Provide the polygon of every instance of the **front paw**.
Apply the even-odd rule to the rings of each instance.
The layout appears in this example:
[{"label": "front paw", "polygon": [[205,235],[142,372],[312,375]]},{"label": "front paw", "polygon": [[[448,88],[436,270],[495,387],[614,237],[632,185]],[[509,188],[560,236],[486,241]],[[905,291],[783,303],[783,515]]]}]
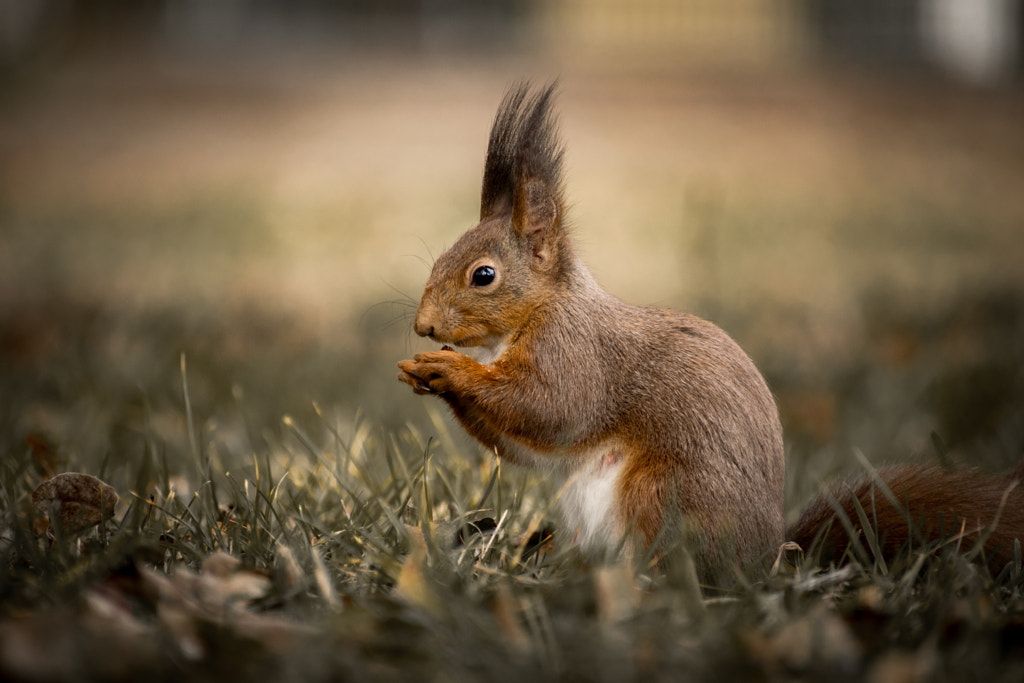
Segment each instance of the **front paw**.
[{"label": "front paw", "polygon": [[451,391],[455,388],[455,378],[466,361],[473,362],[469,358],[457,352],[450,350],[443,350],[418,354],[411,360],[402,360],[398,365],[400,371],[398,375],[399,380],[410,385],[416,394],[442,394]]},{"label": "front paw", "polygon": [[425,379],[416,374],[416,365],[415,361],[409,360],[404,360],[398,363],[400,371],[397,376],[398,380],[411,386],[414,392],[419,395],[436,393],[427,383]]}]

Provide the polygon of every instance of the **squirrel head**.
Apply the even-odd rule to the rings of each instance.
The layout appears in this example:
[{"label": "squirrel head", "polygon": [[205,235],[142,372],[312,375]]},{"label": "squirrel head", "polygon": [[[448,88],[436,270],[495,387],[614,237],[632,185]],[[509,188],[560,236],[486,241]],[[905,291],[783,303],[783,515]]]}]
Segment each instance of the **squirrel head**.
[{"label": "squirrel head", "polygon": [[414,329],[418,334],[449,345],[496,348],[523,326],[537,305],[550,300],[572,271],[572,250],[565,226],[562,181],[563,150],[557,136],[556,120],[550,109],[556,85],[552,84],[530,97],[528,85],[520,84],[509,90],[501,102],[491,130],[484,171],[479,224],[472,228],[436,260],[415,317]]}]

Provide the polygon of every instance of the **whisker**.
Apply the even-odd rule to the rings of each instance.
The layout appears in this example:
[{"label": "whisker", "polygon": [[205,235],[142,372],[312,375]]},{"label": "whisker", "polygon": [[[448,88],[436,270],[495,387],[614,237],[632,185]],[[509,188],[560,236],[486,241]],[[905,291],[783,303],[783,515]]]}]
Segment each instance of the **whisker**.
[{"label": "whisker", "polygon": [[401,323],[403,327],[407,327],[410,331],[412,328],[412,322],[415,317],[406,313],[402,313],[383,324],[382,329],[386,330],[390,330],[400,323]]},{"label": "whisker", "polygon": [[400,296],[399,302],[408,304],[414,306],[418,305],[418,300],[389,282],[384,281],[384,285]]},{"label": "whisker", "polygon": [[436,259],[431,250],[430,247],[422,237],[418,237],[419,242],[430,258],[430,264],[428,264],[421,258],[423,257],[418,257],[424,264],[431,268],[433,263]]},{"label": "whisker", "polygon": [[393,310],[397,308],[398,310],[397,314],[392,314],[386,322],[381,325],[380,329],[388,329],[394,326],[398,322],[409,322],[413,319],[417,303],[410,300],[396,299],[392,300],[381,301],[370,305],[362,312],[359,319],[361,324],[365,323],[372,313],[384,306],[389,306]]}]

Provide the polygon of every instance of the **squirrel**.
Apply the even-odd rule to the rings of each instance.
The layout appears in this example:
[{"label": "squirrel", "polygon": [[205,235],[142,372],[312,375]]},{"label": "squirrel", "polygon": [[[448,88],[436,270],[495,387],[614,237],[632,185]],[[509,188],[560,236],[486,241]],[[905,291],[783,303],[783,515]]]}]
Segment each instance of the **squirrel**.
[{"label": "squirrel", "polygon": [[[627,304],[603,290],[576,253],[567,223],[563,181],[563,149],[552,108],[554,83],[534,92],[528,84],[517,84],[505,94],[492,124],[484,167],[479,221],[435,261],[415,316],[414,332],[445,346],[399,362],[398,378],[416,393],[438,395],[470,435],[507,462],[548,472],[561,487],[560,506],[566,529],[587,557],[603,557],[622,547],[661,558],[658,550],[684,546],[702,583],[727,581],[738,568],[766,564],[788,537],[808,548],[823,528],[822,558],[841,557],[846,542],[827,493],[811,504],[788,533],[784,521],[785,461],[782,428],[773,395],[751,359],[726,333],[712,323],[682,312]],[[966,474],[949,478],[933,470],[899,470],[889,476],[888,486],[896,497],[927,508],[925,516],[931,523],[958,510],[968,524],[991,523],[1010,481]],[[1024,491],[1017,487],[1001,510],[1003,519],[988,540],[1004,560],[1012,555],[1013,538],[1024,538]],[[869,482],[837,495],[848,519],[858,525],[854,495],[869,514],[877,499]],[[893,527],[879,530],[897,549],[907,538],[907,522],[891,504],[880,519]]]}]

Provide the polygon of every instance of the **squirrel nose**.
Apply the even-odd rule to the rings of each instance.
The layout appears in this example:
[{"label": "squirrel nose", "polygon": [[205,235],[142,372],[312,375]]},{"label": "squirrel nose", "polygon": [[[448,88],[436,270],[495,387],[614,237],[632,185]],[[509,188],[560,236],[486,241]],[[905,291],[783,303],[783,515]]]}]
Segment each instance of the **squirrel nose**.
[{"label": "squirrel nose", "polygon": [[434,329],[433,325],[425,321],[419,316],[417,316],[414,322],[414,330],[419,336],[430,337],[434,334]]},{"label": "squirrel nose", "polygon": [[438,312],[431,297],[429,289],[424,292],[424,296],[416,310],[413,327],[415,332],[420,336],[433,338],[435,331],[435,327],[434,323],[438,318]]}]

